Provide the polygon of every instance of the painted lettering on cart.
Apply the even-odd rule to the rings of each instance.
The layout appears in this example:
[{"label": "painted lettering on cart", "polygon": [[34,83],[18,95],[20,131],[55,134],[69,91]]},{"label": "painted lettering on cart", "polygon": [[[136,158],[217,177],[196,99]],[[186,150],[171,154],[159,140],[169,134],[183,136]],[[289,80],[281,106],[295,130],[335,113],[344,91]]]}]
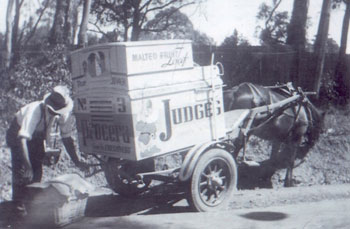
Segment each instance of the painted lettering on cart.
[{"label": "painted lettering on cart", "polygon": [[[164,106],[166,130],[159,135],[161,141],[167,141],[171,138],[172,134],[172,125],[176,125],[206,118],[213,117],[213,105],[211,102],[201,103],[190,106],[186,106],[178,108],[170,109],[170,100],[163,100],[163,104]],[[216,115],[220,115],[222,113],[220,101],[218,100],[215,102],[217,103],[216,110]]]},{"label": "painted lettering on cart", "polygon": [[92,140],[99,140],[113,142],[120,142],[129,144],[130,142],[130,138],[129,129],[127,125],[112,125],[97,123],[92,123],[86,120],[81,120],[80,125],[81,123],[81,128],[83,139],[83,143],[86,147],[87,141]]},{"label": "painted lettering on cart", "polygon": [[126,146],[112,145],[107,144],[105,145],[101,145],[103,144],[97,145],[95,144],[92,146],[93,150],[99,151],[100,150],[104,151],[117,152],[125,154],[130,154],[131,152],[131,148]]},{"label": "painted lettering on cart", "polygon": [[188,57],[188,53],[186,53],[185,56],[181,57],[170,57],[167,62],[161,65],[162,68],[164,68],[168,66],[174,66],[172,65],[179,66],[183,67],[185,65],[186,61],[186,60]]}]

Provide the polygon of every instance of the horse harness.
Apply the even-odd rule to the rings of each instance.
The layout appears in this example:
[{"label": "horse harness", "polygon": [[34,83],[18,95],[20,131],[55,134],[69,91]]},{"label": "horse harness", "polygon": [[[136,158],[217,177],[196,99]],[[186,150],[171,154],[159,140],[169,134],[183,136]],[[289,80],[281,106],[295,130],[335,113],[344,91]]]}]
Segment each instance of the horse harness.
[{"label": "horse harness", "polygon": [[[278,89],[278,92],[285,94],[290,97],[298,93],[301,95],[300,98],[295,101],[289,103],[278,108],[273,112],[269,108],[270,102],[264,101],[266,105],[266,110],[268,114],[267,119],[254,128],[249,126],[252,122],[252,120],[248,120],[248,122],[245,122],[245,127],[241,127],[243,135],[243,161],[245,161],[245,157],[247,140],[249,137],[250,133],[256,130],[261,128],[269,123],[269,122],[278,117],[286,110],[293,107],[292,111],[294,112],[294,118],[291,127],[287,132],[287,136],[290,136],[292,132],[295,127],[295,124],[299,117],[302,106],[304,106],[307,116],[307,120],[312,123],[312,117],[311,112],[306,104],[310,103],[304,94],[301,89],[295,90],[291,84],[287,84],[282,86],[266,87],[267,88]],[[259,97],[264,98],[260,91],[252,84],[249,83],[247,84],[251,91],[253,95],[253,99]],[[296,104],[299,105],[297,109],[294,108]],[[249,119],[253,119],[250,116]],[[290,116],[292,115],[286,114]]]}]

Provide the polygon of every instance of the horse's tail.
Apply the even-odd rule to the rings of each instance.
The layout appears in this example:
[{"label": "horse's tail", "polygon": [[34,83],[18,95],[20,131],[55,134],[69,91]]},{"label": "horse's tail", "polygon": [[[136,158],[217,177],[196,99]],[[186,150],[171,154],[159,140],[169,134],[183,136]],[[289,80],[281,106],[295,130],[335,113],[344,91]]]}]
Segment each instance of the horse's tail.
[{"label": "horse's tail", "polygon": [[304,106],[307,114],[308,120],[308,126],[305,138],[305,140],[301,146],[300,146],[297,154],[297,158],[302,159],[304,158],[311,148],[315,145],[319,138],[323,130],[324,120],[324,118],[325,114],[314,106],[311,102],[308,101]]}]

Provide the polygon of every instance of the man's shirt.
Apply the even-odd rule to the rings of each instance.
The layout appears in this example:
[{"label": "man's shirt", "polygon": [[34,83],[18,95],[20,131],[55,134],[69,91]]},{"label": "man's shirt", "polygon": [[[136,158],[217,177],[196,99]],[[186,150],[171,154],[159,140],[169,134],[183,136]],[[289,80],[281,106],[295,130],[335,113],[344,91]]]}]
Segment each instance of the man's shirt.
[{"label": "man's shirt", "polygon": [[[18,135],[19,137],[23,137],[28,139],[32,139],[33,133],[37,131],[45,133],[45,127],[48,127],[50,120],[55,117],[49,113],[45,107],[43,101],[36,101],[28,104],[22,107],[15,115],[20,128]],[[73,118],[71,114],[65,115],[59,115],[58,124],[62,138],[69,137],[72,135],[73,129]],[[46,126],[45,123],[45,116],[46,114]]]}]

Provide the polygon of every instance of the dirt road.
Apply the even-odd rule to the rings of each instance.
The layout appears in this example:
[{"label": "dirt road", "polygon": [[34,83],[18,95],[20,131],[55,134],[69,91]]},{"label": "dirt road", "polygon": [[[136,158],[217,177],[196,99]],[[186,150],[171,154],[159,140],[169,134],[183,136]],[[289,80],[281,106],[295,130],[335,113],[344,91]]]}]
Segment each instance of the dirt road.
[{"label": "dirt road", "polygon": [[232,229],[237,228],[241,229],[244,228],[298,228],[347,228],[350,224],[350,199],[340,199],[338,200],[327,200],[318,202],[306,203],[300,203],[291,205],[249,209],[232,210],[209,213],[182,213],[164,214],[136,215],[117,217],[96,217],[98,218],[89,217],[79,222],[66,227],[68,229],[82,228],[86,229],[91,228],[123,228],[127,229],[136,228],[150,228],[154,229],[163,228],[201,229],[206,228],[228,228]]},{"label": "dirt road", "polygon": [[[226,209],[208,213],[197,213],[190,210],[183,194],[170,191],[175,189],[165,190],[138,198],[128,199],[111,193],[89,197],[85,212],[85,217],[81,221],[65,226],[69,229],[86,228],[171,228],[276,228],[349,228],[350,222],[350,184],[341,185],[323,185],[303,187],[287,188],[244,190],[236,191]],[[9,214],[9,202],[2,202],[0,206],[0,228],[8,228],[6,213]],[[44,220],[39,219],[33,223],[39,223],[34,228],[53,228],[43,224]],[[29,228],[27,224],[20,224],[25,228]]]},{"label": "dirt road", "polygon": [[331,186],[319,186],[275,189],[264,189],[237,191],[234,196],[228,208],[223,211],[208,213],[194,213],[188,208],[187,203],[180,195],[172,195],[149,197],[136,200],[126,199],[116,196],[101,196],[90,199],[87,207],[86,216],[83,220],[65,227],[70,229],[77,228],[223,228],[336,228],[347,228],[350,223],[350,185],[333,185]]}]

